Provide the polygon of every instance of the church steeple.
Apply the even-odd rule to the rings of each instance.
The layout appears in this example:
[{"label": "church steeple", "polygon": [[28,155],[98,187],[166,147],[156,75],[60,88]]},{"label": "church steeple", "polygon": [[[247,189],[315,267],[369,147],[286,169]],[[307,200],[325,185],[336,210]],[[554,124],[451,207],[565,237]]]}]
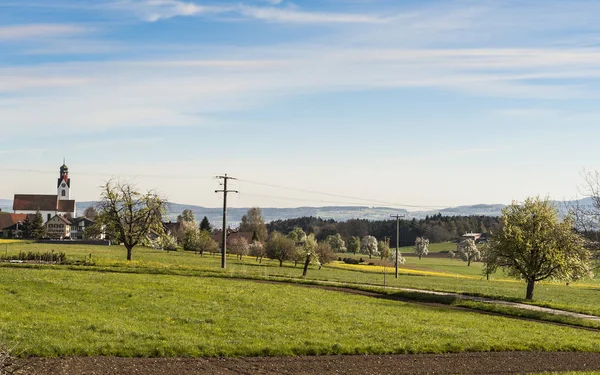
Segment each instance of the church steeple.
[{"label": "church steeple", "polygon": [[57,189],[58,200],[70,200],[70,179],[68,175],[69,171],[64,159],[63,160],[63,164],[60,168],[60,176],[58,180]]}]

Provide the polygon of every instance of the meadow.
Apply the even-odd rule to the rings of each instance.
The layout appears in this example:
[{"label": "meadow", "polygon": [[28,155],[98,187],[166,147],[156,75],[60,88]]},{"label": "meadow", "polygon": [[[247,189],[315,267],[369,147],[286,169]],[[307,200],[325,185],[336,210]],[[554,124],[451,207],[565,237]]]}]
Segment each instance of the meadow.
[{"label": "meadow", "polygon": [[428,353],[519,350],[534,351],[599,351],[600,334],[596,332],[468,312],[284,284],[274,285],[251,281],[222,278],[71,270],[59,267],[43,269],[11,267],[1,267],[0,276],[0,342],[25,355],[42,356],[84,355],[137,356],[236,356],[342,354]]},{"label": "meadow", "polygon": [[[524,301],[525,285],[520,281],[506,278],[500,273],[494,274],[488,282],[481,274],[481,263],[474,263],[469,267],[461,260],[435,256],[419,258],[406,256],[406,263],[401,267],[399,279],[394,279],[392,267],[382,267],[377,259],[370,260],[377,265],[349,265],[339,261],[326,265],[320,271],[313,267],[308,272],[307,280],[333,281],[363,285],[382,286],[401,287],[461,293],[529,303],[537,305],[600,316],[600,301],[598,295],[600,288],[600,279],[591,279],[569,284],[548,282],[537,284],[533,302]],[[133,262],[125,262],[125,249],[119,246],[106,247],[81,245],[40,244],[20,242],[0,246],[0,254],[16,254],[21,251],[44,252],[48,251],[65,252],[70,260],[82,262],[91,259],[96,268],[110,269],[116,272],[137,272],[198,275],[210,274],[231,276],[297,278],[301,276],[301,265],[294,267],[293,263],[284,263],[284,267],[279,267],[278,262],[265,259],[260,264],[253,257],[245,257],[240,261],[229,255],[227,270],[220,269],[220,257],[207,255],[202,256],[189,252],[168,252],[140,247],[134,249]],[[341,258],[354,256],[351,254],[337,254]],[[363,257],[368,263],[368,257],[356,254],[356,258]],[[435,244],[440,247],[447,247],[449,244]],[[405,255],[408,249],[402,248]]]}]

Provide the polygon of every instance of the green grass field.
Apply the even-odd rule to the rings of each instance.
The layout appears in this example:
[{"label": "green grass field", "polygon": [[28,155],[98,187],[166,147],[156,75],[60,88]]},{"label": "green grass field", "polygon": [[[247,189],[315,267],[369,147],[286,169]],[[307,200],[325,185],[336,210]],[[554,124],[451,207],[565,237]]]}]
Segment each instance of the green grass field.
[{"label": "green grass field", "polygon": [[[265,259],[260,264],[250,257],[246,257],[241,261],[237,261],[232,255],[228,259],[228,268],[224,271],[220,269],[220,257],[207,255],[203,257],[187,252],[167,252],[139,247],[134,249],[134,260],[131,264],[125,261],[125,249],[118,246],[106,247],[71,245],[14,243],[5,245],[0,249],[0,253],[14,254],[23,251],[43,252],[52,250],[66,252],[70,259],[81,260],[91,257],[98,267],[108,267],[120,272],[135,269],[158,273],[182,273],[202,275],[208,273],[239,275],[301,277],[301,266],[295,267],[290,263],[284,263],[284,267],[278,267],[278,262]],[[523,299],[525,292],[524,283],[506,278],[500,273],[493,276],[492,280],[488,281],[481,275],[481,263],[474,263],[468,268],[465,262],[456,259],[427,257],[420,260],[415,257],[407,257],[407,262],[401,270],[399,279],[393,279],[392,268],[387,269],[386,285],[392,286],[465,293],[519,301]],[[554,283],[543,283],[536,286],[534,304],[589,314],[600,315],[600,304],[598,296],[600,289],[600,280],[594,279],[568,285]],[[384,285],[383,267],[361,266],[353,270],[337,268],[336,264],[319,269],[313,268],[308,272],[308,279],[379,285]],[[413,274],[415,270],[438,272],[444,276]],[[349,257],[349,254],[339,254],[340,257]]]},{"label": "green grass field", "polygon": [[291,285],[274,285],[248,281],[219,278],[147,274],[130,274],[58,269],[32,269],[2,267],[0,273],[0,341],[27,355],[44,356],[75,355],[155,356],[217,356],[389,353],[425,353],[473,351],[528,350],[561,351],[599,351],[600,333],[461,311],[451,310]]}]

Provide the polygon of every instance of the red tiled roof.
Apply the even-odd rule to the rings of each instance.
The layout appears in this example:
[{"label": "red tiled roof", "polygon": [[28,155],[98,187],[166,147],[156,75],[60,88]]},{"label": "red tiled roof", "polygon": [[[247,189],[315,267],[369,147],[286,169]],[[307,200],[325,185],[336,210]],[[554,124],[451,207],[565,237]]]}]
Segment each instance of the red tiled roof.
[{"label": "red tiled roof", "polygon": [[32,195],[16,194],[14,197],[13,206],[13,210],[18,211],[37,211],[35,210],[46,211],[71,212],[75,211],[75,200],[58,200],[58,195]]},{"label": "red tiled roof", "polygon": [[56,209],[60,212],[75,212],[75,201],[73,200],[59,200],[58,203],[58,209]]},{"label": "red tiled roof", "polygon": [[13,206],[13,210],[23,210],[34,211],[39,209],[41,211],[56,211],[58,198],[57,195],[28,195],[16,194],[14,197]]},{"label": "red tiled roof", "polygon": [[68,225],[69,225],[73,224],[66,218],[60,215],[56,215],[49,220],[52,220],[55,218],[58,218],[60,220],[64,223]]},{"label": "red tiled roof", "polygon": [[14,225],[18,222],[24,222],[27,216],[27,214],[0,214],[0,230],[10,227]]}]

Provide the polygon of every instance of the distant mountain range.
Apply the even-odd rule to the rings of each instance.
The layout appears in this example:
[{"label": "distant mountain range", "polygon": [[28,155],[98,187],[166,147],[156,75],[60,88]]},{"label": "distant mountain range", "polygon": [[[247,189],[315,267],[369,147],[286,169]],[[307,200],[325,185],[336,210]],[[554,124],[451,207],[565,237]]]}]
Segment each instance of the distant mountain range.
[{"label": "distant mountain range", "polygon": [[[383,207],[343,206],[309,207],[285,208],[262,208],[263,217],[266,222],[282,219],[282,220],[307,216],[319,217],[325,219],[332,219],[340,221],[356,218],[372,220],[388,220],[392,214],[403,214],[410,219],[414,218],[420,219],[440,213],[445,216],[467,216],[471,215],[492,216],[499,216],[506,205],[500,204],[477,204],[447,208],[439,210],[417,211],[409,211],[402,209]],[[222,208],[210,208],[192,205],[169,203],[168,208],[168,219],[175,221],[178,215],[185,209],[191,209],[198,220],[205,216],[217,227],[222,219]],[[228,222],[233,228],[239,224],[243,215],[247,212],[249,208],[228,208]],[[0,209],[5,212],[12,212],[12,200],[0,199]],[[82,213],[86,208],[97,203],[92,201],[78,202],[77,207],[78,214]],[[564,212],[564,203],[555,201],[560,210]],[[587,198],[580,201],[584,205],[591,204],[591,199]]]}]

